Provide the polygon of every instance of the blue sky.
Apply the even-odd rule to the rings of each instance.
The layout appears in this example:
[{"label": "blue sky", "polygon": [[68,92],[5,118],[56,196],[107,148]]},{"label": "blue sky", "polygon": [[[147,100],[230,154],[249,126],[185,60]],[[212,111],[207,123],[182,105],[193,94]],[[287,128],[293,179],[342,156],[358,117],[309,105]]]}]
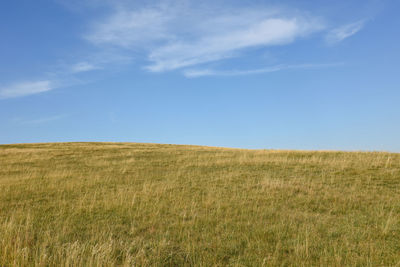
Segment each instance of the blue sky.
[{"label": "blue sky", "polygon": [[0,143],[79,141],[115,141],[190,144],[246,148],[328,150],[379,150],[400,152],[400,17],[400,2],[395,0],[297,1],[224,1],[220,0],[206,1],[181,0],[177,1],[47,0],[4,0],[0,4]]}]

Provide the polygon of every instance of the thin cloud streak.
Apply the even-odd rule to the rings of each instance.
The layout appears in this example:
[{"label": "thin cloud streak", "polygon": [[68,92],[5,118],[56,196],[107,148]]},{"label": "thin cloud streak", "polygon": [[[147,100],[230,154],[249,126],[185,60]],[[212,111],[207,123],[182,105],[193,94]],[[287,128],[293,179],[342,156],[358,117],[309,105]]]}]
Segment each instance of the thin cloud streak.
[{"label": "thin cloud streak", "polygon": [[20,97],[37,94],[49,91],[55,89],[54,83],[49,80],[42,80],[40,81],[20,82],[6,87],[0,88],[0,99],[11,98]]},{"label": "thin cloud streak", "polygon": [[326,41],[331,44],[334,44],[342,41],[354,35],[360,31],[365,26],[366,20],[361,20],[359,21],[341,26],[330,31],[326,36]]},{"label": "thin cloud streak", "polygon": [[343,63],[334,63],[330,64],[310,64],[288,65],[279,65],[265,68],[246,70],[232,70],[224,71],[209,69],[189,70],[185,70],[183,73],[185,77],[190,78],[195,78],[207,76],[240,76],[257,74],[268,73],[286,70],[295,69],[317,69],[330,67],[334,67],[343,65]]},{"label": "thin cloud streak", "polygon": [[88,72],[89,71],[100,69],[100,67],[90,63],[86,62],[79,62],[71,67],[71,72],[74,73]]}]

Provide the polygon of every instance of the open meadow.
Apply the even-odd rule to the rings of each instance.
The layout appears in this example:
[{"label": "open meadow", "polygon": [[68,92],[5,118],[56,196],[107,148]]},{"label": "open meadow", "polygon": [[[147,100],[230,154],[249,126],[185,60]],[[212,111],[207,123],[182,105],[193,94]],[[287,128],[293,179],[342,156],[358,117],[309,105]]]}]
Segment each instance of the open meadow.
[{"label": "open meadow", "polygon": [[193,146],[129,143],[50,143],[34,144],[0,145],[0,266],[248,266],[400,266],[400,154],[377,152],[321,152],[233,149]]}]

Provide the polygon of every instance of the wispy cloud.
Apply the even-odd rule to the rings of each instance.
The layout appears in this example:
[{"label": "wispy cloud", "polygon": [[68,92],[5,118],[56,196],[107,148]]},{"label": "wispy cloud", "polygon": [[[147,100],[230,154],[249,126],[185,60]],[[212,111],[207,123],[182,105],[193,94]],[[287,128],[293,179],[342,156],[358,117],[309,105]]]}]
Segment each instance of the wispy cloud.
[{"label": "wispy cloud", "polygon": [[205,76],[239,76],[257,74],[267,73],[293,69],[318,69],[322,68],[333,67],[343,65],[343,63],[333,63],[331,64],[310,64],[288,65],[280,65],[263,68],[246,70],[224,70],[202,69],[194,69],[184,70],[184,75],[189,78],[193,78]]},{"label": "wispy cloud", "polygon": [[338,43],[362,30],[366,22],[365,20],[361,20],[359,21],[341,26],[330,31],[326,36],[326,41],[331,44]]},{"label": "wispy cloud", "polygon": [[313,26],[307,22],[303,22],[296,18],[292,19],[271,18],[262,20],[241,29],[233,30],[229,32],[222,31],[216,35],[215,34],[203,36],[194,42],[177,42],[160,47],[151,52],[149,58],[154,63],[147,68],[152,71],[162,71],[180,68],[218,60],[229,57],[244,49],[260,46],[265,46],[280,45],[290,43],[296,38],[303,35],[308,31],[312,31]]},{"label": "wispy cloud", "polygon": [[73,73],[77,73],[90,71],[98,69],[100,69],[100,67],[90,63],[86,62],[80,62],[71,66],[71,72]]},{"label": "wispy cloud", "polygon": [[71,1],[57,0],[68,5],[85,7],[85,13],[89,8],[103,7],[110,12],[105,17],[87,16],[92,21],[83,37],[92,45],[91,49],[85,56],[75,60],[75,64],[67,63],[46,74],[41,80],[16,83],[0,88],[0,99],[21,97],[46,92],[54,89],[89,82],[81,73],[97,70],[109,71],[130,65],[135,60],[144,69],[151,72],[161,72],[179,70],[187,77],[248,75],[252,74],[273,72],[287,69],[306,68],[307,64],[293,65],[282,64],[265,68],[245,70],[218,70],[207,68],[207,63],[225,60],[234,57],[246,57],[257,49],[267,49],[271,47],[288,45],[317,33],[324,35],[329,43],[337,43],[355,34],[365,26],[365,20],[350,23],[327,32],[323,18],[312,15],[306,11],[290,10],[286,8],[273,7],[263,4],[257,6],[227,5],[222,1],[217,1],[169,0],[154,0],[143,2],[129,1],[97,0]]},{"label": "wispy cloud", "polygon": [[54,85],[51,81],[47,80],[41,80],[43,81],[38,81],[22,82],[14,84],[1,88],[0,89],[0,99],[9,98],[19,97],[31,95],[41,93],[52,90],[56,87]]},{"label": "wispy cloud", "polygon": [[230,9],[214,7],[208,8],[186,4],[166,5],[159,5],[137,9],[118,9],[107,19],[94,25],[93,31],[87,35],[86,39],[95,44],[116,46],[133,51],[142,51],[147,54],[147,59],[149,63],[145,68],[150,71],[157,72],[173,70],[232,57],[242,53],[250,48],[289,44],[300,38],[323,29],[324,25],[319,19],[297,14],[292,15],[282,10],[266,8],[240,8]]}]

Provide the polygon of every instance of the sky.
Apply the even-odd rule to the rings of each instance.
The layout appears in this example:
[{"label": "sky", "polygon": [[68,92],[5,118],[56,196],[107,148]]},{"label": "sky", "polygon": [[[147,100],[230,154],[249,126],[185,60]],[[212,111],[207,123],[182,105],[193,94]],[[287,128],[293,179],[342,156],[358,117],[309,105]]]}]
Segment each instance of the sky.
[{"label": "sky", "polygon": [[396,0],[306,0],[286,1],[268,0],[230,1],[158,0],[137,1],[119,0],[3,0],[0,4],[0,144],[42,142],[98,141],[186,144],[258,149],[400,151],[400,2]]}]

